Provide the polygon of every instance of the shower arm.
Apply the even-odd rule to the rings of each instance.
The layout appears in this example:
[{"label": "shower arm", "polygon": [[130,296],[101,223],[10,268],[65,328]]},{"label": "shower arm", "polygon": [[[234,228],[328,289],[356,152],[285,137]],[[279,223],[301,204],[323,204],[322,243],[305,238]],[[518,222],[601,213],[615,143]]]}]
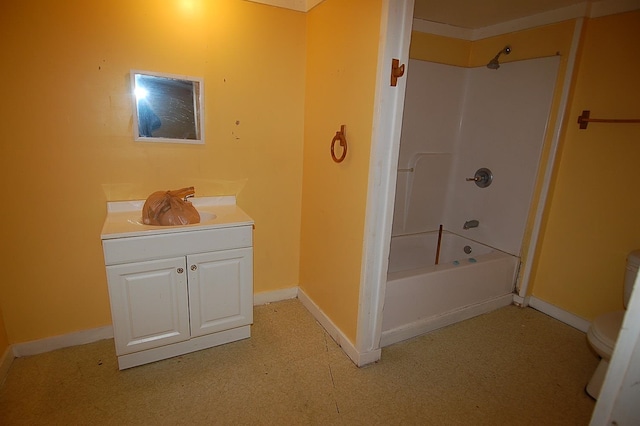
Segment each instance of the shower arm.
[{"label": "shower arm", "polygon": [[512,46],[508,45],[501,50],[497,53],[493,59],[491,59],[487,65],[488,68],[493,69],[497,69],[500,67],[499,58],[502,54],[509,55],[511,52],[511,47]]},{"label": "shower arm", "polygon": [[508,45],[506,45],[494,58],[494,60],[498,61],[499,56],[503,54],[508,55],[511,53],[511,47]]}]

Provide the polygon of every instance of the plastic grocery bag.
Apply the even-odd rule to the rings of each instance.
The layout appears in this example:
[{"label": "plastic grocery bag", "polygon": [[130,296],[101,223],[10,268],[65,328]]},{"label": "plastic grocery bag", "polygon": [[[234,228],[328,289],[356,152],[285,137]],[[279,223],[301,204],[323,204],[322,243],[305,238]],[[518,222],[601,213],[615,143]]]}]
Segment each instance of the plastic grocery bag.
[{"label": "plastic grocery bag", "polygon": [[171,191],[161,191],[155,192],[149,196],[146,200],[142,210],[143,224],[167,226],[194,224],[200,222],[200,216],[198,212],[191,202],[187,201],[186,197],[193,196],[195,193],[194,186]]}]

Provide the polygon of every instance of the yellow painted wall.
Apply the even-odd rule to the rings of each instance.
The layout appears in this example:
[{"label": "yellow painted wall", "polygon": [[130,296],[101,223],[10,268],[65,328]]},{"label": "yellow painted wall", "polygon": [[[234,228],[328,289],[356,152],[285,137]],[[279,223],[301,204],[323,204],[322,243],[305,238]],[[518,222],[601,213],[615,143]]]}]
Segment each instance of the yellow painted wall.
[{"label": "yellow painted wall", "polygon": [[1,360],[6,351],[9,346],[9,341],[7,335],[2,312],[1,307],[0,310],[0,360]]},{"label": "yellow painted wall", "polygon": [[502,63],[506,63],[520,60],[551,56],[560,54],[563,66],[567,61],[575,24],[574,19],[558,23],[491,37],[473,42],[469,58],[469,66],[484,66],[502,49],[508,44],[513,49],[509,55],[502,54],[498,60]]},{"label": "yellow painted wall", "polygon": [[566,130],[552,198],[550,203],[534,280],[533,295],[587,319],[592,319],[601,313],[622,308],[622,291],[626,256],[629,251],[640,248],[640,200],[638,196],[638,161],[640,157],[640,124],[590,124],[587,130],[579,130],[576,121],[582,110],[591,110],[593,118],[640,118],[640,82],[638,78],[640,66],[640,11],[587,20],[573,93],[568,110]]},{"label": "yellow painted wall", "polygon": [[570,20],[554,24],[548,25],[501,35],[475,41],[464,40],[416,31],[412,31],[410,51],[410,57],[414,59],[466,67],[484,66],[506,45],[511,45],[512,53],[508,55],[500,55],[500,62],[505,63],[520,60],[551,56],[558,54],[562,55],[562,63],[566,64],[567,57],[571,42],[575,22]]},{"label": "yellow painted wall", "polygon": [[[0,16],[2,151],[0,157],[1,187],[5,197],[1,223],[3,279],[0,283],[0,304],[10,344],[107,325],[111,322],[100,235],[108,199],[144,199],[152,191],[194,185],[198,196],[238,193],[238,203],[255,221],[255,292],[294,287],[299,280],[300,218],[304,126],[305,14],[240,0],[135,0],[113,0],[102,2],[42,0],[2,0]],[[138,69],[205,77],[206,142],[204,146],[173,144],[150,144],[133,142],[129,69]]]},{"label": "yellow painted wall", "polygon": [[[300,286],[351,341],[355,342],[356,335],[370,146],[371,141],[381,10],[381,0],[327,0],[308,12],[307,31],[307,62],[304,162],[301,245]],[[335,164],[330,155],[331,140],[342,124],[346,125],[348,154],[343,163]]]},{"label": "yellow painted wall", "polygon": [[419,60],[464,67],[468,67],[472,41],[463,40],[416,31],[412,31],[409,58]]}]

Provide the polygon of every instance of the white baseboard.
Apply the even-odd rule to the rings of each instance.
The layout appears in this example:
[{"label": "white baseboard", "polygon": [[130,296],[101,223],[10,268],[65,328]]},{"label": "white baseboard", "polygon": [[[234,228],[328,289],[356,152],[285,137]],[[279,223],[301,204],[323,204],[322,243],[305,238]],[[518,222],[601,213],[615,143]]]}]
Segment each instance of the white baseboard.
[{"label": "white baseboard", "polygon": [[346,336],[314,302],[309,297],[301,288],[298,292],[298,298],[300,301],[321,325],[352,361],[359,367],[378,361],[381,356],[381,349],[367,352],[359,352],[352,342]]},{"label": "white baseboard", "polygon": [[113,327],[110,325],[103,327],[76,332],[58,336],[51,337],[33,341],[15,344],[13,346],[13,354],[17,357],[34,355],[68,347],[90,343],[105,339],[113,338]]},{"label": "white baseboard", "polygon": [[529,301],[530,297],[529,296],[525,297],[522,297],[517,294],[513,294],[513,302],[514,304],[523,308],[528,307],[530,303]]},{"label": "white baseboard", "polygon": [[[359,352],[353,344],[344,334],[304,292],[297,287],[254,294],[254,305],[258,305],[290,299],[298,297],[302,303],[357,366],[361,366],[378,361],[381,355],[381,349],[365,352]],[[98,328],[82,331],[13,345],[0,361],[0,378],[6,363],[8,369],[14,357],[29,356],[47,352],[62,348],[85,344],[114,337],[112,325]]]},{"label": "white baseboard", "polygon": [[591,325],[590,321],[564,310],[541,299],[531,296],[529,298],[529,306],[556,319],[581,331],[586,333]]},{"label": "white baseboard", "polygon": [[5,352],[0,359],[0,384],[3,383],[8,373],[12,363],[15,357],[12,346],[8,346]]},{"label": "white baseboard", "polygon": [[512,304],[513,299],[512,294],[508,294],[476,304],[468,306],[438,315],[422,319],[413,323],[382,332],[380,344],[383,347],[409,339],[444,327],[497,309]]},{"label": "white baseboard", "polygon": [[263,305],[269,303],[296,298],[298,295],[298,286],[294,287],[272,291],[263,292],[259,293],[255,293],[253,297],[254,299],[253,306]]},{"label": "white baseboard", "polygon": [[[90,343],[104,339],[113,338],[113,327],[110,325],[108,326],[76,332],[64,335],[56,336],[33,341],[15,344],[12,347],[12,354],[17,357],[34,355],[68,347]],[[297,297],[298,287],[284,289],[268,292],[259,293],[254,295],[254,305],[259,305],[293,298]],[[4,357],[0,363],[0,374],[4,363]]]}]

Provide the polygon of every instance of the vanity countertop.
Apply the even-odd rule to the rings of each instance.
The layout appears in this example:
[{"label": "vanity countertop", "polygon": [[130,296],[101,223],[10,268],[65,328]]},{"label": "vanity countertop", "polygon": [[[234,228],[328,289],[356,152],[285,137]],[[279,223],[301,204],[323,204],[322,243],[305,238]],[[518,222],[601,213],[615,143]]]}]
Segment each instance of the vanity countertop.
[{"label": "vanity countertop", "polygon": [[[235,196],[224,196],[220,197],[197,197],[189,199],[201,215],[201,223],[177,226],[158,226],[142,224],[142,210],[145,200],[107,202],[107,215],[101,233],[101,240],[160,234],[166,234],[232,227],[253,225],[254,221],[240,208],[236,204]],[[211,218],[212,214],[216,217]]]}]

